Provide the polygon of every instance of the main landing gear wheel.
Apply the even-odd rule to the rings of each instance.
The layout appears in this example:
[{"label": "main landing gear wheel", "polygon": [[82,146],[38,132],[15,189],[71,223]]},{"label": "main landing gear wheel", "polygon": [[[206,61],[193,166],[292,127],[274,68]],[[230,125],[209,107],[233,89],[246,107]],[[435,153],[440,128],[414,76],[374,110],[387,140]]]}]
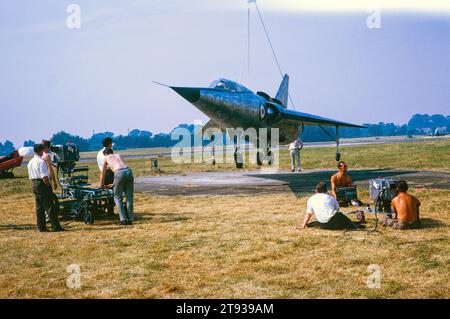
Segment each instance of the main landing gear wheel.
[{"label": "main landing gear wheel", "polygon": [[242,154],[236,150],[235,149],[234,156],[234,160],[236,167],[236,168],[241,169],[243,168],[243,163]]},{"label": "main landing gear wheel", "polygon": [[211,151],[211,164],[214,166],[216,164],[215,155],[215,148],[214,143],[215,139],[215,135],[211,135],[210,139]]},{"label": "main landing gear wheel", "polygon": [[261,152],[258,151],[257,153],[256,160],[258,166],[262,166],[263,164],[261,157],[262,156]]},{"label": "main landing gear wheel", "polygon": [[273,162],[274,162],[273,153],[269,150],[268,149],[267,155],[268,161],[268,165],[271,166],[272,166]]}]

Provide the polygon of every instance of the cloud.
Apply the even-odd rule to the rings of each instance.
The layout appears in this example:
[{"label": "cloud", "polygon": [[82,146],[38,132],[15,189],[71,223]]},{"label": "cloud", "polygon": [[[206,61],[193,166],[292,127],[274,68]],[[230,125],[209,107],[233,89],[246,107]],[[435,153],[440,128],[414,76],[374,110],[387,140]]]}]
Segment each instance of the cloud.
[{"label": "cloud", "polygon": [[384,0],[322,0],[259,0],[260,6],[269,9],[278,10],[301,11],[336,11],[340,12],[363,11],[372,8],[380,8],[381,10],[398,11],[404,11],[450,14],[450,0]]}]

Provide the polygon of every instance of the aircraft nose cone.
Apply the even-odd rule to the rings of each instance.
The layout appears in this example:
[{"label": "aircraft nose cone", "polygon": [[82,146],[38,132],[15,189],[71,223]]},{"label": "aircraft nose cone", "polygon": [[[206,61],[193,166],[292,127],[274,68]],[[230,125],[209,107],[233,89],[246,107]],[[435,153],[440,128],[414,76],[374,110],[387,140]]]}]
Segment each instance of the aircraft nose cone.
[{"label": "aircraft nose cone", "polygon": [[200,96],[200,90],[199,88],[181,87],[171,87],[172,89],[188,101],[192,103],[193,103],[199,100]]}]

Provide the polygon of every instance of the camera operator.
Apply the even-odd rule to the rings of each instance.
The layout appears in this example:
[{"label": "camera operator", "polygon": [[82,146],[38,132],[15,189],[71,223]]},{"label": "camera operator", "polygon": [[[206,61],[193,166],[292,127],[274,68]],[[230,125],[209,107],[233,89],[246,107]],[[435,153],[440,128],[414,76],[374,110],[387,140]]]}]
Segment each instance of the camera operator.
[{"label": "camera operator", "polygon": [[[105,158],[104,159],[100,181],[100,187],[106,187],[105,178],[107,166],[114,172],[114,181],[113,185],[114,195],[114,200],[117,207],[118,207],[120,220],[122,225],[131,225],[134,219],[133,214],[134,181],[134,178],[131,170],[125,163],[121,155],[117,154],[113,154],[113,150],[107,147],[104,151]],[[126,202],[126,210],[124,209],[122,195],[125,192]]]},{"label": "camera operator", "polygon": [[420,224],[419,208],[421,203],[417,198],[407,193],[409,187],[408,186],[406,181],[399,181],[397,187],[398,194],[392,201],[391,205],[396,215],[396,219],[386,217],[378,221],[384,226],[389,226],[399,230],[419,228]]},{"label": "camera operator", "polygon": [[42,158],[44,146],[41,144],[35,144],[34,149],[35,155],[29,162],[27,166],[28,170],[29,178],[33,183],[33,191],[35,198],[36,207],[37,225],[40,232],[47,232],[45,217],[45,212],[47,212],[51,223],[52,230],[56,232],[63,231],[60,225],[53,200],[48,168],[46,163]]},{"label": "camera operator", "polygon": [[336,198],[337,198],[336,189],[339,187],[349,187],[353,186],[353,180],[351,176],[347,174],[347,165],[344,161],[340,161],[337,166],[339,171],[331,177],[331,189],[332,195]]},{"label": "camera operator", "polygon": [[[111,137],[107,137],[102,140],[103,147],[97,154],[97,161],[100,172],[101,174],[102,170],[105,157],[104,152],[104,151],[107,147],[112,149],[112,139]],[[105,173],[105,185],[109,188],[111,188],[114,182],[114,173],[108,166]],[[107,213],[111,215],[114,214],[114,200],[108,200],[107,207]]]}]

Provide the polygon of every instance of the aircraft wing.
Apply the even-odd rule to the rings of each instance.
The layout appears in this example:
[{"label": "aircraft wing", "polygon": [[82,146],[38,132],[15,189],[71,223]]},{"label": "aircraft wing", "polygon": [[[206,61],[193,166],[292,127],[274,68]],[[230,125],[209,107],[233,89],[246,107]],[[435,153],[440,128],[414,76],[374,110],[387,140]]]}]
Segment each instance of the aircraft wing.
[{"label": "aircraft wing", "polygon": [[308,125],[336,126],[342,127],[365,128],[365,126],[344,122],[339,121],[332,119],[326,118],[319,116],[287,109],[280,107],[279,109],[281,117],[285,120],[294,122],[298,122],[299,125],[303,124]]}]

